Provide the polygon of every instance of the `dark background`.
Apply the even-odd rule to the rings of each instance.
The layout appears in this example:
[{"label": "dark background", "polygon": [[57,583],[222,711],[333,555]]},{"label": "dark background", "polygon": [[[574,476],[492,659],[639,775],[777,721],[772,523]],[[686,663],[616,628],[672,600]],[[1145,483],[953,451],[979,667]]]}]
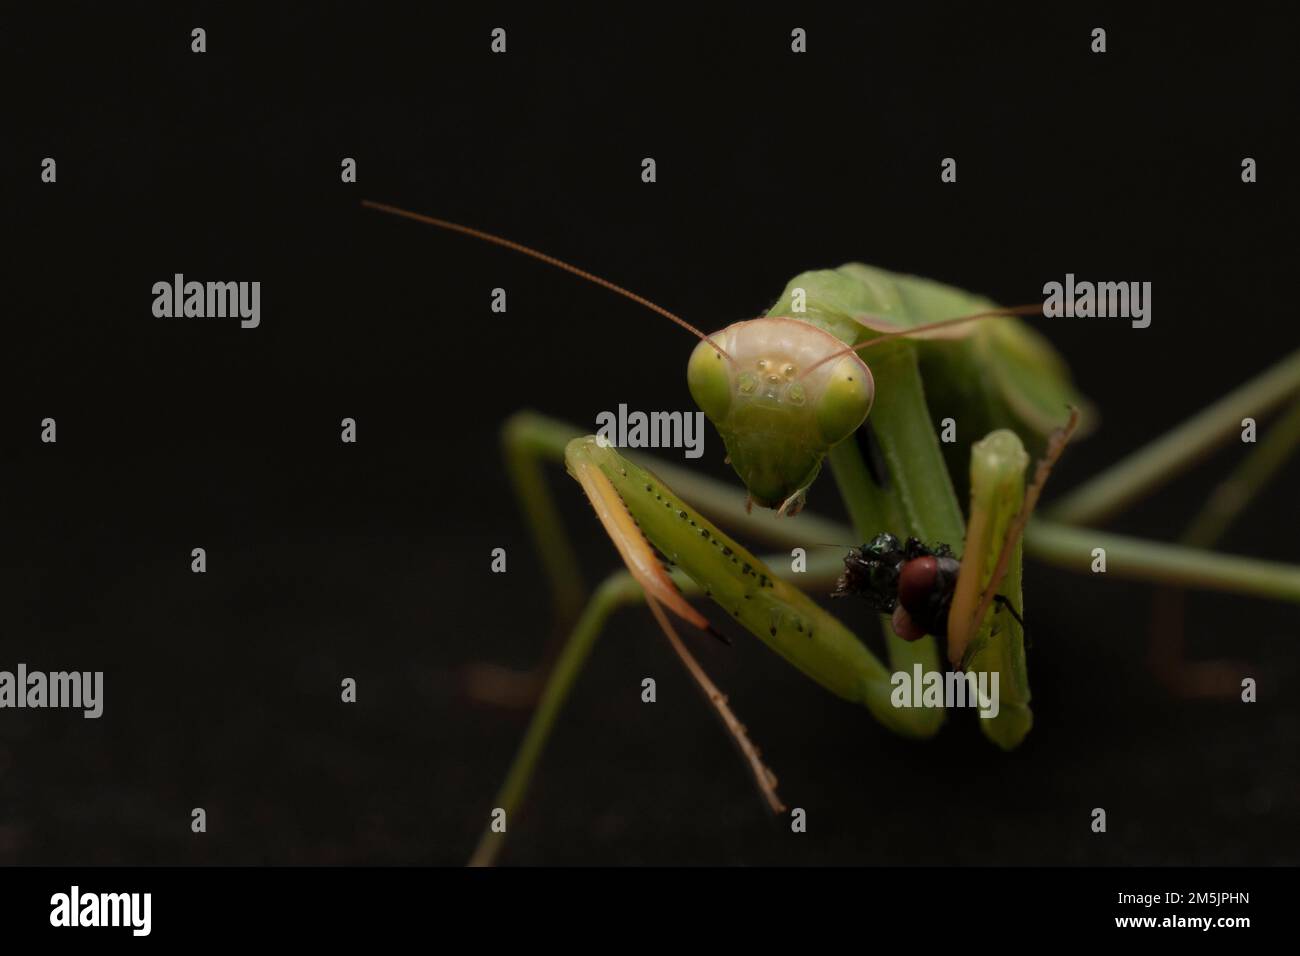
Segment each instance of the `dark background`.
[{"label": "dark background", "polygon": [[[799,8],[775,14],[666,9],[363,13],[358,6],[296,5],[237,20],[219,4],[101,12],[61,11],[3,36],[8,106],[2,173],[8,231],[0,441],[0,668],[105,670],[105,715],[95,722],[66,711],[0,711],[0,861],[24,863],[459,863],[470,854],[527,718],[467,698],[460,675],[475,660],[531,666],[549,635],[548,595],[499,461],[498,425],[526,406],[590,427],[600,409],[685,409],[689,336],[632,304],[513,254],[358,208],[367,197],[494,230],[588,267],[712,329],[761,312],[796,272],[856,260],[933,277],[1009,302],[1031,301],[1063,275],[1153,281],[1153,326],[1137,331],[1121,320],[1064,320],[1045,328],[1103,414],[1101,431],[1069,453],[1050,490],[1058,494],[1260,371],[1296,344],[1293,24],[1234,16],[1121,15],[1089,4],[1048,17]],[[1026,574],[1036,728],[1016,753],[999,753],[961,713],[930,743],[901,741],[795,672],[747,635],[696,649],[811,822],[804,836],[768,819],[737,757],[643,610],[620,614],[575,688],[505,853],[515,863],[1267,863],[1300,861],[1296,608],[1205,593],[1189,598],[1191,657],[1240,656],[1260,680],[1260,703],[1180,701],[1145,668],[1151,589],[1032,565]],[[152,317],[152,284],[177,272],[199,280],[261,280],[263,324]],[[1223,542],[1228,551],[1297,560],[1294,462]],[[1242,449],[1233,447],[1112,525],[1131,534],[1173,538]],[[556,470],[554,484],[593,580],[617,565],[576,486]],[[701,469],[734,482],[711,431]],[[837,514],[832,483],[813,486],[812,509]],[[341,417],[359,420],[359,444],[338,442]],[[791,27],[809,30],[809,54],[789,53]],[[341,157],[358,159],[359,184],[339,183]],[[1109,53],[1089,53],[1091,27],[1108,28]],[[489,54],[489,30],[508,28],[507,55]],[[958,158],[959,184],[939,183],[942,157]],[[509,289],[507,316],[488,311],[493,286]],[[488,553],[503,545],[510,573],[489,574]],[[357,678],[359,703],[340,704],[339,681]],[[38,181],[42,157],[58,159],[58,184]],[[38,441],[43,417],[58,419],[58,445]],[[642,677],[659,680],[657,705],[639,702]],[[1242,156],[1259,161],[1259,183],[1240,183]],[[208,809],[208,834],[189,832],[193,806]],[[208,549],[208,574],[188,570],[194,546]],[[208,53],[189,53],[192,27],[207,29]],[[1108,834],[1088,829],[1094,806],[1108,809]],[[642,157],[658,160],[658,183],[640,182]],[[868,615],[848,615],[875,642]]]}]

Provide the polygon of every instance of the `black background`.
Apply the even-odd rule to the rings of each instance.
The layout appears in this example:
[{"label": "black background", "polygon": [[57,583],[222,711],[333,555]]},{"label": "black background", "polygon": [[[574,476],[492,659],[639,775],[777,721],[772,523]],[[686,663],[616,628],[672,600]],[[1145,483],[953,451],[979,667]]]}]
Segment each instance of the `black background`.
[{"label": "black background", "polygon": [[[270,6],[254,19],[199,3],[152,10],[62,11],[5,34],[6,313],[0,436],[0,668],[105,670],[106,715],[94,722],[64,711],[0,712],[0,863],[459,863],[469,855],[527,717],[467,699],[460,675],[475,660],[531,666],[549,634],[547,594],[499,461],[498,425],[525,406],[588,426],[604,408],[689,408],[683,369],[693,340],[647,311],[516,255],[360,209],[360,198],[387,201],[524,240],[637,290],[710,330],[762,311],[796,272],[857,259],[1022,303],[1063,275],[1153,281],[1153,325],[1074,319],[1045,328],[1103,414],[1101,431],[1071,451],[1049,493],[1058,493],[1159,434],[1294,347],[1293,35],[1282,21],[1153,12],[1136,17],[1084,4],[1052,16],[824,8],[456,10],[375,14],[355,6]],[[1145,668],[1150,588],[1033,566],[1026,570],[1036,728],[1015,754],[998,753],[960,713],[928,744],[898,740],[748,639],[696,648],[810,822],[802,836],[767,818],[738,759],[643,611],[620,614],[576,686],[503,858],[516,863],[1297,863],[1300,820],[1295,607],[1203,593],[1191,596],[1187,637],[1192,657],[1240,656],[1261,681],[1258,705],[1170,698]],[[153,318],[151,286],[178,271],[198,280],[261,280],[263,323]],[[1233,552],[1295,561],[1294,462],[1223,542]],[[1230,449],[1113,525],[1127,533],[1172,539],[1241,450]],[[576,486],[556,470],[554,484],[593,579],[616,564]],[[700,468],[734,482],[712,432]],[[815,485],[810,507],[836,515],[834,487]],[[489,574],[488,553],[506,546],[511,572]],[[358,419],[359,444],[338,442],[341,417]],[[507,316],[488,311],[493,286],[509,289]],[[489,30],[508,28],[509,53],[489,53]],[[1090,54],[1089,32],[1107,26],[1110,52]],[[359,184],[339,182],[341,157],[358,159]],[[808,29],[809,53],[789,53],[791,27]],[[642,677],[659,679],[657,705],[639,703]],[[958,158],[959,183],[939,183],[942,157]],[[338,702],[342,677],[358,679],[359,703]],[[58,184],[38,181],[42,157],[58,159]],[[58,419],[58,445],[38,441],[43,417]],[[1259,161],[1259,183],[1240,183],[1242,156]],[[208,809],[209,833],[189,832],[193,806]],[[208,574],[189,573],[194,546],[208,549]],[[1095,806],[1108,808],[1109,833],[1089,831]],[[208,53],[190,53],[192,27],[207,29]],[[640,182],[642,157],[657,159],[658,183]]]}]

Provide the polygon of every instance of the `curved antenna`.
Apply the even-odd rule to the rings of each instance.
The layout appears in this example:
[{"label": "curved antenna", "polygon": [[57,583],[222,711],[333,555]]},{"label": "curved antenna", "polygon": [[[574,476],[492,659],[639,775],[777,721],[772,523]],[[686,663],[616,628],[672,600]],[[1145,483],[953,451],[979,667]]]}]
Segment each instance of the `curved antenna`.
[{"label": "curved antenna", "polygon": [[599,276],[545,253],[509,239],[453,222],[421,214],[395,206],[363,199],[360,205],[371,209],[465,235],[520,253],[569,273],[628,299],[668,319],[710,345],[723,357],[734,364],[732,357],[710,337],[683,319],[648,299]]},{"label": "curved antenna", "polygon": [[803,372],[800,377],[804,377],[825,363],[849,354],[896,339],[913,337],[919,333],[990,318],[1041,314],[1043,307],[1041,303],[996,308],[958,317],[928,323],[894,332],[884,333],[866,342],[852,346],[848,346],[817,361]]}]

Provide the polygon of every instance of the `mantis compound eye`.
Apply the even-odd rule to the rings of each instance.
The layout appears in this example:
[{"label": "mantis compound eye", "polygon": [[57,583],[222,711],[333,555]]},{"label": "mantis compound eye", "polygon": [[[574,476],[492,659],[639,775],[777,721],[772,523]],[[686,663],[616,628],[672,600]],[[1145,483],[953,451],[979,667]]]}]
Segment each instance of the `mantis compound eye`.
[{"label": "mantis compound eye", "polygon": [[[731,403],[731,375],[728,363],[719,351],[707,341],[701,341],[695,348],[688,363],[687,376],[689,389],[697,405],[711,421],[717,423],[725,419]],[[754,391],[752,383],[748,391]]]},{"label": "mantis compound eye", "polygon": [[846,355],[835,364],[823,387],[822,392],[815,405],[816,420],[822,438],[828,446],[833,446],[851,434],[863,423],[870,411],[874,400],[874,380],[866,364],[856,356]]}]

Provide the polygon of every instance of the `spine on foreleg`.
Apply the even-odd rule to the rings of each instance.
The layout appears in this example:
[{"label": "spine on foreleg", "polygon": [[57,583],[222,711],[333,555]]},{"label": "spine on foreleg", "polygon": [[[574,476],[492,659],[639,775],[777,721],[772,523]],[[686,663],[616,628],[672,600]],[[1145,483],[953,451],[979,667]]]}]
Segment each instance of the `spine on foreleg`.
[{"label": "spine on foreleg", "polygon": [[576,451],[597,466],[613,485],[643,535],[671,563],[678,567],[730,616],[800,670],[837,695],[868,707],[880,721],[902,733],[916,733],[901,722],[899,713],[889,701],[890,673],[853,633],[799,589],[774,577],[765,564],[684,502],[654,474],[628,461],[611,448],[601,447],[594,438],[575,440]]}]

